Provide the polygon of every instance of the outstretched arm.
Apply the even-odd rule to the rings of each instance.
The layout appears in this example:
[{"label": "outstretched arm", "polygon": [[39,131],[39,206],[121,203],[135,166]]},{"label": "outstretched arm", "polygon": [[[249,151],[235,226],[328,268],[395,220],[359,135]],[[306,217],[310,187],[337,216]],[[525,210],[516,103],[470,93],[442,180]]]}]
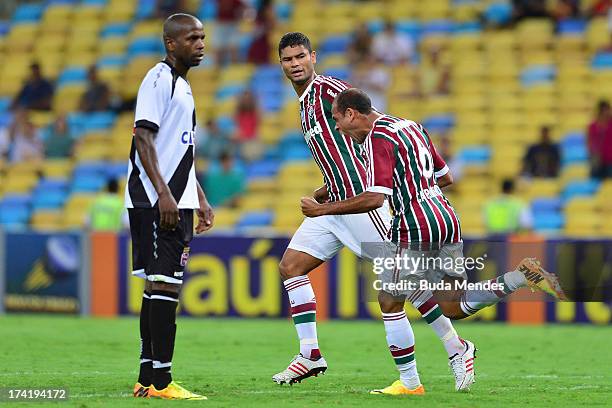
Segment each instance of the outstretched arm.
[{"label": "outstretched arm", "polygon": [[304,215],[310,217],[315,217],[325,215],[333,215],[348,214],[365,213],[381,207],[384,203],[385,198],[385,194],[366,191],[358,195],[345,200],[320,204],[311,197],[303,197],[301,200],[301,207]]}]

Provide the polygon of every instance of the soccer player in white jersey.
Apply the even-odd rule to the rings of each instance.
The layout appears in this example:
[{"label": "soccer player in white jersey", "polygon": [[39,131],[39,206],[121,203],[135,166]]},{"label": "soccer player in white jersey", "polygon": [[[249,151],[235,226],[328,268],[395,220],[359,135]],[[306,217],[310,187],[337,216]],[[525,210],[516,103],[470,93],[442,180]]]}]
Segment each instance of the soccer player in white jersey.
[{"label": "soccer player in white jersey", "polygon": [[[373,254],[368,252],[366,243],[382,243],[387,241],[387,233],[391,226],[391,219],[389,207],[385,203],[382,207],[363,214],[337,215],[305,219],[294,235],[280,263],[280,273],[291,304],[291,312],[300,343],[300,351],[286,369],[274,375],[272,380],[280,384],[297,382],[326,370],[327,364],[319,349],[316,325],[316,298],[307,274],[332,257],[344,246],[362,258],[373,258]],[[357,146],[348,136],[339,133],[331,113],[332,102],[338,93],[350,86],[337,78],[315,74],[314,66],[316,59],[316,52],[312,50],[309,39],[302,33],[287,33],[281,38],[278,48],[281,66],[299,97],[302,128],[306,142],[323,176],[324,186],[314,192],[314,198],[319,202],[340,202],[365,192],[366,176],[363,157],[356,152]],[[449,357],[462,354],[465,350],[465,343],[457,334],[450,321],[441,311],[431,292],[424,292],[411,300],[441,340]],[[412,342],[395,346],[393,354],[405,377],[410,377],[411,390],[406,389],[406,393],[421,393],[420,384],[414,384],[416,369]],[[382,318],[392,324],[408,325],[408,330],[412,331],[403,311]],[[467,367],[457,367],[462,377]],[[465,385],[456,383],[457,388]]]},{"label": "soccer player in white jersey", "polygon": [[176,313],[184,270],[189,254],[189,247],[193,234],[193,214],[195,209],[199,218],[196,233],[212,228],[214,216],[196,176],[194,165],[195,137],[195,107],[190,85],[185,76],[189,69],[200,64],[204,56],[204,33],[202,23],[196,18],[187,14],[173,14],[163,24],[163,39],[166,51],[166,58],[157,64],[145,75],[138,92],[125,198],[129,214],[132,241],[133,275],[146,278],[140,315],[141,352],[139,377],[133,392],[134,397],[148,397],[195,400],[207,398],[187,390],[172,380],[171,370],[176,330]]},{"label": "soccer player in white jersey", "polygon": [[[380,207],[388,199],[391,203],[394,216],[390,237],[392,242],[390,255],[417,257],[423,254],[435,258],[455,260],[463,256],[462,239],[457,214],[438,186],[438,177],[442,186],[452,183],[452,177],[425,130],[415,122],[379,113],[373,110],[369,97],[359,89],[352,88],[340,92],[333,101],[332,114],[339,130],[363,146],[362,153],[366,162],[367,176],[367,191],[343,201],[320,203],[311,198],[302,198],[302,212],[309,217],[364,213]],[[497,302],[520,287],[529,286],[543,290],[562,300],[565,296],[555,276],[545,271],[531,259],[527,258],[520,263],[516,270],[508,272],[496,279],[496,283],[504,283],[503,290],[450,290],[440,294],[445,300],[445,307],[458,317],[464,317]],[[409,275],[397,265],[383,273],[382,281],[395,284],[415,278],[414,282],[421,280],[431,282],[463,280],[466,276],[448,265],[436,270],[420,267]],[[384,316],[403,312],[405,299],[419,295],[419,289],[384,290],[379,291],[379,301]],[[450,364],[462,387],[473,382],[474,345],[466,340],[466,351],[450,359]],[[389,347],[412,337],[411,330],[392,328],[385,322]],[[401,393],[406,386],[402,380],[374,393],[391,394]],[[454,369],[456,365],[467,366],[466,372]]]}]

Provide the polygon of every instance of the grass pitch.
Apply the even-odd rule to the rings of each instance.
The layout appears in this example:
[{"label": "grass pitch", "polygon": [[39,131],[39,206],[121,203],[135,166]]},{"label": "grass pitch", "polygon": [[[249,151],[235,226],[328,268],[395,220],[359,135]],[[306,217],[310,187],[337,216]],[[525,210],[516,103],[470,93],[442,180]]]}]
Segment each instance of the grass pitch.
[{"label": "grass pitch", "polygon": [[[460,335],[473,340],[479,349],[475,366],[477,382],[470,393],[460,394],[453,390],[453,380],[442,345],[429,327],[421,323],[413,324],[416,337],[416,360],[427,395],[420,397],[391,397],[367,395],[370,389],[388,385],[398,376],[387,349],[382,322],[328,321],[319,325],[320,346],[329,364],[328,374],[291,386],[278,386],[271,381],[271,375],[284,368],[298,349],[294,326],[287,320],[194,319],[180,318],[172,374],[188,388],[208,396],[208,401],[172,402],[131,398],[131,390],[137,377],[139,341],[137,318],[104,319],[46,316],[9,315],[0,318],[0,387],[21,388],[69,388],[69,401],[50,404],[55,406],[112,407],[160,406],[164,404],[181,404],[216,407],[394,407],[403,405],[412,407],[539,406],[609,406],[612,396],[612,354],[610,347],[612,328],[577,325],[553,325],[541,327],[518,327],[487,323],[456,323]],[[20,407],[41,405],[21,402],[12,405]]]}]

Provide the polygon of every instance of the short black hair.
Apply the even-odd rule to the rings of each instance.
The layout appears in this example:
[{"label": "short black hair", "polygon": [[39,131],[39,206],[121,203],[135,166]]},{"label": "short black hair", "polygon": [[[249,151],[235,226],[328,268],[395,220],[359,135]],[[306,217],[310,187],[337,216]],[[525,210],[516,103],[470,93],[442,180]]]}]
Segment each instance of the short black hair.
[{"label": "short black hair", "polygon": [[312,52],[312,48],[311,43],[308,37],[304,34],[300,32],[290,32],[283,35],[279,41],[278,50],[279,58],[282,50],[287,47],[292,47],[302,45],[310,52]]},{"label": "short black hair", "polygon": [[509,194],[513,193],[514,189],[514,181],[511,179],[504,179],[502,182],[502,189],[503,193],[508,194]]},{"label": "short black hair", "polygon": [[164,43],[167,38],[172,39],[176,39],[181,32],[185,29],[186,24],[193,22],[200,22],[195,16],[189,14],[183,13],[176,13],[168,17],[163,24],[163,33]]},{"label": "short black hair", "polygon": [[117,180],[113,178],[111,178],[107,183],[107,191],[111,193],[116,194],[117,193],[119,189],[119,185]]},{"label": "short black hair", "polygon": [[340,113],[344,114],[348,108],[354,109],[363,114],[368,114],[372,112],[372,107],[370,98],[363,90],[356,88],[350,88],[342,91],[336,96],[335,101],[337,109]]},{"label": "short black hair", "polygon": [[598,103],[598,112],[600,113],[605,109],[610,109],[610,103],[606,100],[600,100]]}]

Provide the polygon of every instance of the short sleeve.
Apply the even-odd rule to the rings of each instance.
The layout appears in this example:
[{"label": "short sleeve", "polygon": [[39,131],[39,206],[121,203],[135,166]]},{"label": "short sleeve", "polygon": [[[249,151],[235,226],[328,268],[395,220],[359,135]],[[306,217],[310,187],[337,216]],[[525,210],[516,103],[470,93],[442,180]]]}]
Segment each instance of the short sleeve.
[{"label": "short sleeve", "polygon": [[160,67],[160,71],[150,71],[144,79],[139,89],[137,97],[135,113],[135,127],[141,127],[149,129],[155,132],[159,130],[162,116],[171,98],[171,81]]},{"label": "short sleeve", "polygon": [[351,85],[339,79],[331,77],[326,77],[321,83],[321,95],[323,99],[331,104],[334,100],[338,93],[342,92],[342,91],[351,87]]},{"label": "short sleeve", "polygon": [[395,164],[394,144],[384,137],[380,137],[372,136],[367,146],[368,151],[365,153],[369,156],[367,172],[367,179],[368,185],[366,190],[372,192],[381,193],[387,195],[393,195],[393,175]]}]

